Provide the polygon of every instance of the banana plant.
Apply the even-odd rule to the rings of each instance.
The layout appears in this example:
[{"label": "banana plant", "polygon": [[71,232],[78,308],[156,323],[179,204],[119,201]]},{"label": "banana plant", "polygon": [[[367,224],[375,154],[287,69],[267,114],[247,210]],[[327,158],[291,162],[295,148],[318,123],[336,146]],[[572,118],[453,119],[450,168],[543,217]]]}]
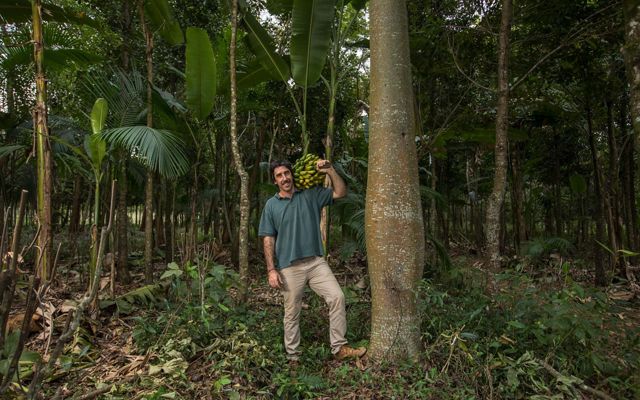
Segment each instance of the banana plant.
[{"label": "banana plant", "polygon": [[91,250],[91,255],[89,271],[89,283],[88,287],[91,288],[93,284],[97,259],[97,235],[100,219],[100,187],[103,175],[103,162],[107,152],[107,144],[101,135],[105,125],[108,111],[108,102],[103,98],[98,98],[94,103],[90,117],[91,121],[92,134],[86,136],[84,146],[89,159],[94,176],[95,181],[94,198],[94,219],[91,234],[92,241]]},{"label": "banana plant", "polygon": [[[309,133],[307,129],[307,93],[309,88],[322,79],[330,89],[332,100],[329,102],[335,102],[336,87],[335,70],[340,49],[344,41],[344,35],[353,23],[353,19],[342,29],[342,19],[345,7],[350,4],[356,12],[362,10],[367,1],[363,0],[340,1],[337,5],[335,0],[269,0],[266,7],[277,14],[282,14],[291,11],[292,31],[290,51],[290,60],[277,53],[273,40],[268,33],[248,10],[245,3],[241,2],[243,28],[248,34],[248,42],[260,65],[249,69],[244,76],[239,76],[239,87],[244,83],[255,84],[265,79],[264,70],[274,80],[279,80],[284,83],[292,99],[300,120],[304,154],[308,152],[309,140]],[[290,83],[291,79],[302,91],[302,105],[297,101]],[[328,81],[321,75],[329,56],[332,75]]]},{"label": "banana plant", "polygon": [[[309,140],[306,121],[307,112],[306,105],[308,88],[317,82],[324,66],[331,39],[331,29],[335,11],[335,0],[324,1],[318,0],[292,0],[292,22],[291,59],[290,63],[276,51],[273,39],[244,5],[240,4],[243,12],[242,23],[243,27],[248,34],[249,45],[263,68],[268,71],[272,79],[279,80],[284,83],[292,99],[300,120],[304,154],[308,152]],[[291,78],[303,90],[303,100],[301,106],[293,93],[293,88],[289,82]]]}]

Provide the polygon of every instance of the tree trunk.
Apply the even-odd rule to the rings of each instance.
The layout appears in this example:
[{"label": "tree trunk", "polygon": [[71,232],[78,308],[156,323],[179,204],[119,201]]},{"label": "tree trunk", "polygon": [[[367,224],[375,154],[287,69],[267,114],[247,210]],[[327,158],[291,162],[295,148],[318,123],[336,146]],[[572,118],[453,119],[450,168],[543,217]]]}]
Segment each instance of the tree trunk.
[{"label": "tree trunk", "polygon": [[[594,175],[594,188],[596,199],[595,205],[596,233],[596,240],[602,244],[604,240],[604,226],[603,222],[604,218],[603,213],[602,188],[599,163],[597,157],[597,152],[592,124],[592,111],[588,99],[589,94],[587,94],[587,120],[588,138]],[[602,254],[602,249],[599,243],[594,244],[595,254],[595,283],[599,285],[605,285],[606,281],[605,271]]]},{"label": "tree trunk", "polygon": [[81,208],[82,184],[82,176],[79,174],[77,174],[74,179],[74,184],[72,200],[71,213],[70,221],[69,225],[68,230],[70,234],[75,233],[79,231]]},{"label": "tree trunk", "polygon": [[[144,250],[145,281],[150,284],[153,280],[153,230],[154,226],[153,221],[153,210],[154,172],[148,169],[147,173],[145,189],[145,212],[144,233],[145,231]],[[145,49],[147,73],[147,126],[152,128],[153,124],[152,100],[153,88],[153,38],[152,33],[146,23],[142,1],[139,4],[139,11],[146,45]]]},{"label": "tree trunk", "polygon": [[524,203],[523,195],[524,191],[524,187],[522,177],[520,163],[520,147],[518,143],[514,143],[511,160],[512,182],[512,199],[514,231],[514,246],[517,253],[520,254],[520,249],[521,245],[526,239],[526,224],[523,211]]},{"label": "tree trunk", "polygon": [[[613,260],[617,263],[617,257],[622,235],[622,229],[620,225],[619,198],[619,163],[617,142],[614,131],[613,110],[613,102],[608,99],[606,103],[607,111],[607,139],[609,150],[608,183],[605,197],[605,201],[609,241],[614,254]],[[625,276],[625,267],[621,263],[621,276]]]},{"label": "tree trunk", "polygon": [[37,158],[37,199],[39,231],[37,241],[40,252],[36,269],[37,275],[45,281],[49,279],[49,270],[52,266],[52,241],[53,237],[52,228],[52,208],[51,199],[53,182],[53,171],[51,150],[47,120],[46,91],[46,82],[44,72],[44,48],[42,27],[41,0],[33,0],[32,5],[34,54],[36,72],[35,76],[36,82],[36,104],[34,110],[34,124]]},{"label": "tree trunk", "polygon": [[498,79],[498,95],[496,125],[495,158],[495,168],[492,192],[488,200],[486,215],[486,230],[487,252],[494,267],[500,266],[500,217],[503,204],[506,185],[508,154],[508,124],[509,74],[508,64],[509,46],[509,40],[511,25],[511,11],[512,5],[511,0],[502,0],[502,13],[499,40]]},{"label": "tree trunk", "polygon": [[635,251],[640,248],[639,237],[640,235],[638,227],[639,223],[636,210],[635,187],[635,171],[636,167],[635,158],[636,136],[633,130],[627,132],[628,114],[628,99],[624,93],[622,99],[619,105],[619,121],[621,141],[622,145],[621,150],[621,190],[623,201],[623,212],[626,230],[626,248]]},{"label": "tree trunk", "polygon": [[248,231],[250,208],[248,188],[248,175],[243,165],[238,142],[237,127],[237,84],[236,61],[237,21],[238,4],[237,0],[232,0],[231,15],[231,24],[230,61],[230,91],[231,95],[230,114],[230,122],[231,148],[237,173],[240,179],[240,224],[238,232],[239,237],[238,260],[241,287],[240,294],[240,299],[241,303],[246,300],[248,289]]},{"label": "tree trunk", "polygon": [[640,1],[636,0],[623,0],[623,4],[625,23],[625,44],[623,51],[625,62],[628,82],[630,86],[630,104],[632,124],[636,137],[640,134]]},{"label": "tree trunk", "polygon": [[[370,0],[371,69],[371,119],[369,145],[369,162],[365,217],[366,240],[372,297],[371,337],[369,355],[373,360],[395,362],[406,359],[418,359],[422,353],[422,345],[420,339],[420,318],[417,308],[417,287],[423,272],[425,257],[424,229],[419,188],[417,158],[415,144],[414,108],[412,91],[406,4],[404,0]],[[392,168],[389,160],[393,160]]]},{"label": "tree trunk", "polygon": [[164,209],[164,225],[165,247],[165,262],[169,263],[173,261],[174,236],[173,235],[174,228],[173,227],[174,222],[173,203],[173,194],[175,191],[174,183],[170,182],[166,182],[166,189],[163,193],[165,206]]}]

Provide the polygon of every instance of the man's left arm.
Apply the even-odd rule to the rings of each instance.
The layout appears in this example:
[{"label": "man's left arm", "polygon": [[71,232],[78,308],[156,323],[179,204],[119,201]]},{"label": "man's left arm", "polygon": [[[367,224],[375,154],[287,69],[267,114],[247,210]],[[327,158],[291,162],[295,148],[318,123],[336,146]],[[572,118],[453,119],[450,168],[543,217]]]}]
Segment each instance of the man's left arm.
[{"label": "man's left arm", "polygon": [[318,170],[327,174],[331,180],[332,184],[333,194],[332,193],[333,199],[338,199],[346,196],[347,192],[347,188],[346,184],[341,176],[337,172],[334,168],[330,161],[326,160],[318,160],[316,166]]}]

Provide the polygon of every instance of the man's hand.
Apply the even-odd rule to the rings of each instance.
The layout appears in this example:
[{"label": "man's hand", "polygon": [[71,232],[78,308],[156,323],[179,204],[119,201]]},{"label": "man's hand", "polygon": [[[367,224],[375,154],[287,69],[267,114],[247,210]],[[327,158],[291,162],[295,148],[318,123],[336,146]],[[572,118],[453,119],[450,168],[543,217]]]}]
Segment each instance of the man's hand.
[{"label": "man's hand", "polygon": [[271,269],[268,273],[268,282],[271,287],[275,289],[280,289],[283,282],[279,272],[275,269]]},{"label": "man's hand", "polygon": [[326,173],[328,169],[333,169],[333,167],[330,161],[321,159],[321,160],[316,161],[316,168],[319,172]]},{"label": "man's hand", "polygon": [[332,164],[329,160],[318,160],[316,163],[317,170],[321,173],[326,173],[330,178],[333,189],[333,198],[338,199],[344,197],[347,193],[347,188],[345,183],[341,176],[337,172],[334,168]]}]

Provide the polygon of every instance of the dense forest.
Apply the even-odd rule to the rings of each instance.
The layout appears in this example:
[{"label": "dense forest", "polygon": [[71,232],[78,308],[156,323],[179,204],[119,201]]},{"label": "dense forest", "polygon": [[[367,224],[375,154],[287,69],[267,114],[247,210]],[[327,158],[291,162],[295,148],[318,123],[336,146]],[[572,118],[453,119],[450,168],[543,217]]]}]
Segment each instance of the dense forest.
[{"label": "dense forest", "polygon": [[[243,398],[384,399],[640,399],[640,162],[640,0],[118,0],[0,0],[0,398],[51,399],[239,399]],[[301,301],[301,357],[295,365],[284,356],[282,294],[269,286],[260,223],[265,204],[280,188],[268,166],[275,160],[295,161],[295,189],[336,184],[333,179],[304,171],[310,153],[329,162],[348,187],[348,193],[323,210],[319,225],[325,257],[345,295],[348,343],[368,349],[364,357],[347,360],[334,358],[328,342],[330,309],[310,289]]]}]

